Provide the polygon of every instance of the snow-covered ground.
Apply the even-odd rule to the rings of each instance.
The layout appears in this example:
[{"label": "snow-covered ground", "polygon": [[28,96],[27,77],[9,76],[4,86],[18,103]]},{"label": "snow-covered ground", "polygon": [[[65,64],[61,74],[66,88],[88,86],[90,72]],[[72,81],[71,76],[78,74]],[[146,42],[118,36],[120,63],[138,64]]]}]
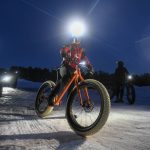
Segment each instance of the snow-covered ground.
[{"label": "snow-covered ground", "polygon": [[[9,149],[10,150],[22,150],[29,149],[41,150],[49,149],[47,150],[56,149],[66,149],[70,150],[75,149],[82,150],[80,149],[99,150],[136,150],[150,150],[150,87],[136,87],[136,104],[131,106],[126,103],[122,104],[116,104],[112,103],[110,115],[108,120],[105,126],[96,134],[90,137],[84,138],[77,135],[71,130],[69,126],[65,117],[65,111],[63,106],[55,109],[53,113],[46,119],[39,119],[35,113],[34,107],[34,103],[36,95],[36,91],[28,91],[31,87],[35,89],[41,84],[24,81],[20,81],[18,87],[20,89],[4,88],[3,95],[0,99],[0,149],[5,150]],[[27,91],[22,89],[28,89]]]}]

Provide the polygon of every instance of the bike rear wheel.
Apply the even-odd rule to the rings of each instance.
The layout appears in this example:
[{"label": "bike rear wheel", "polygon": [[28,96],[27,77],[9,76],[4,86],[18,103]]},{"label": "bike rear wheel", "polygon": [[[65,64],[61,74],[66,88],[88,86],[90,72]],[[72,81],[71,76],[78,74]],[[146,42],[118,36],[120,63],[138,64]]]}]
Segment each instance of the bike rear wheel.
[{"label": "bike rear wheel", "polygon": [[49,96],[50,95],[52,90],[55,86],[55,83],[52,81],[47,81],[43,83],[39,89],[37,95],[35,103],[35,108],[36,112],[39,117],[43,118],[47,116],[52,112],[53,108],[53,106],[49,106],[48,104]]},{"label": "bike rear wheel", "polygon": [[2,96],[3,88],[0,84],[0,98]]},{"label": "bike rear wheel", "polygon": [[108,93],[110,97],[110,101],[111,100],[116,96],[116,92],[115,88],[111,87],[107,88]]},{"label": "bike rear wheel", "polygon": [[127,85],[127,95],[128,103],[131,105],[135,103],[135,90],[134,86],[131,85]]},{"label": "bike rear wheel", "polygon": [[[82,100],[83,98],[83,103],[84,104],[80,105],[80,100],[76,89],[73,90],[68,99],[66,112],[66,116],[69,124],[72,129],[78,134],[82,136],[88,136],[93,134],[97,132],[103,127],[107,120],[109,115],[110,107],[110,99],[108,93],[106,89],[101,83],[97,81],[92,79],[88,79],[81,83],[79,86],[81,92]],[[90,98],[90,105],[88,105],[87,100],[84,94],[84,89],[87,88],[88,90],[88,94]]]}]

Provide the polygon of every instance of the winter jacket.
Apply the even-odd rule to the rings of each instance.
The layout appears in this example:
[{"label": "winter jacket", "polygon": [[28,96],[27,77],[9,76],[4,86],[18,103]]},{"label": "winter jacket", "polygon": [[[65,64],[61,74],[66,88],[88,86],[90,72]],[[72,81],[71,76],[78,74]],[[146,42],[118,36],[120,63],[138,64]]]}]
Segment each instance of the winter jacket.
[{"label": "winter jacket", "polygon": [[124,84],[128,73],[128,71],[125,67],[121,66],[122,67],[117,67],[115,71],[115,77],[116,83],[120,84]]},{"label": "winter jacket", "polygon": [[86,56],[84,50],[83,52],[83,48],[81,48],[79,44],[73,43],[74,44],[64,46],[60,51],[60,53],[63,59],[62,63],[65,65],[69,65],[72,69],[75,69],[78,64],[82,61],[85,61],[86,63],[86,65],[89,69],[90,71],[92,68],[92,66],[90,62]]}]

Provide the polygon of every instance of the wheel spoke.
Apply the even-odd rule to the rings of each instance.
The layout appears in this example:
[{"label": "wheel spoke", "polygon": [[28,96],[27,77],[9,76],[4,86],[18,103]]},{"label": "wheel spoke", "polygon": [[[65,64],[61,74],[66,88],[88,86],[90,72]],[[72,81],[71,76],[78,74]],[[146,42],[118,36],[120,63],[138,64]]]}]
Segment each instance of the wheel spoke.
[{"label": "wheel spoke", "polygon": [[72,114],[73,112],[75,122],[77,122],[80,126],[87,127],[91,125],[95,122],[98,117],[100,113],[101,107],[100,109],[101,105],[101,97],[99,93],[97,92],[99,91],[97,91],[92,88],[85,87],[88,88],[88,92],[90,99],[90,105],[87,104],[87,102],[86,98],[84,94],[84,87],[83,89],[79,89],[81,90],[81,94],[83,101],[83,106],[80,105],[80,100],[79,96],[76,95],[74,100],[72,104]]},{"label": "wheel spoke", "polygon": [[[80,84],[79,83],[79,88],[81,92],[82,100],[82,104],[81,106],[80,100],[81,100],[79,96],[77,90],[73,91],[68,101],[67,106],[66,116],[70,126],[76,133],[82,136],[87,136],[95,133],[103,127],[103,126],[106,122],[109,114],[110,106],[110,101],[107,90],[106,89],[101,83],[97,81],[92,79],[87,79],[89,80],[86,80]],[[84,90],[86,87],[87,92],[85,94]],[[87,101],[87,97],[89,97],[88,99]]]},{"label": "wheel spoke", "polygon": [[51,88],[48,84],[43,87],[42,88],[39,94],[39,97],[37,101],[38,105],[39,112],[40,110],[41,112],[45,110],[48,104],[48,102],[49,96],[51,92]]}]

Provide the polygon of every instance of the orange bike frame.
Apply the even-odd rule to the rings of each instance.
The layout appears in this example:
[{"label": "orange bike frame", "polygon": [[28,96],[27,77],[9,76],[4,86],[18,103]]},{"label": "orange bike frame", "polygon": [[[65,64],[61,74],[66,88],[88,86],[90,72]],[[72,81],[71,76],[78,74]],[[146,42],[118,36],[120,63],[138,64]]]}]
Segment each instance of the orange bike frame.
[{"label": "orange bike frame", "polygon": [[[54,102],[54,105],[60,105],[61,102],[63,97],[69,88],[72,83],[74,82],[77,90],[77,92],[79,96],[80,100],[80,104],[83,105],[83,102],[80,89],[78,84],[80,79],[80,81],[84,81],[84,79],[81,74],[79,67],[78,70],[77,68],[73,75],[69,82],[68,82],[61,92],[56,98]],[[90,103],[88,92],[87,88],[84,88],[84,93],[86,97],[88,104]]]}]

